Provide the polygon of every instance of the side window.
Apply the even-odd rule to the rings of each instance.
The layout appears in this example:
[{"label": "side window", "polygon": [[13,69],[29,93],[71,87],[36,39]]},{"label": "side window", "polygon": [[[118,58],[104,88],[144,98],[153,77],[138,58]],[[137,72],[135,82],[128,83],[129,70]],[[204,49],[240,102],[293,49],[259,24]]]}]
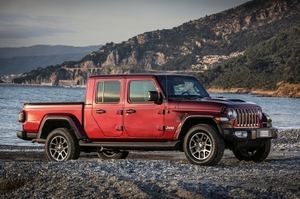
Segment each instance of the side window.
[{"label": "side window", "polygon": [[130,81],[129,86],[129,101],[132,103],[148,102],[147,97],[148,90],[149,91],[156,91],[156,90],[152,81],[150,80],[133,80],[135,81]]},{"label": "side window", "polygon": [[120,82],[118,81],[104,81],[102,82],[98,82],[97,87],[96,99],[96,103],[118,103],[120,100]]}]

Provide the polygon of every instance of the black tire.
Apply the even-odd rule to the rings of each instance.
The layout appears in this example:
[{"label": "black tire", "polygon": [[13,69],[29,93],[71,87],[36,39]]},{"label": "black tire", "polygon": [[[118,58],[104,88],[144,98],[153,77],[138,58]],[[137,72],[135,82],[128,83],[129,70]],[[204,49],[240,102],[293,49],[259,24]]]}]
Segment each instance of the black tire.
[{"label": "black tire", "polygon": [[72,132],[65,128],[57,128],[52,131],[47,137],[45,145],[46,158],[50,161],[57,161],[57,162],[70,160],[73,159],[78,159],[79,155],[80,155],[80,151],[78,142],[75,136]]},{"label": "black tire", "polygon": [[216,165],[221,160],[224,153],[225,148],[225,144],[223,140],[215,129],[215,128],[209,125],[205,124],[201,124],[192,127],[185,136],[183,144],[183,150],[187,158],[191,163],[199,165],[206,166]]},{"label": "black tire", "polygon": [[271,148],[271,140],[265,140],[261,147],[256,149],[252,150],[247,149],[233,150],[233,152],[236,158],[241,161],[248,161],[261,162],[265,160],[268,156],[270,152]]},{"label": "black tire", "polygon": [[98,151],[98,157],[104,159],[124,159],[128,156],[129,152],[127,151],[111,150],[106,150],[104,151]]}]

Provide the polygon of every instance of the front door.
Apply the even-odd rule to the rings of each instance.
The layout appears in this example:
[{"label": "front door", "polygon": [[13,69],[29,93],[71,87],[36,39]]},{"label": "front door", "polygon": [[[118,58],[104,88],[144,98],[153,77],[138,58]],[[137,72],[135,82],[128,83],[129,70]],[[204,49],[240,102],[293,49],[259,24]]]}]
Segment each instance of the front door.
[{"label": "front door", "polygon": [[123,87],[123,79],[117,79],[103,80],[103,79],[96,82],[95,100],[93,104],[92,115],[98,126],[98,130],[93,131],[98,133],[93,137],[98,138],[105,138],[118,137],[122,135],[123,131],[123,117],[122,113],[123,107],[122,103]]},{"label": "front door", "polygon": [[147,95],[148,91],[159,91],[157,84],[152,78],[147,79],[143,78],[141,79],[137,78],[131,79],[127,81],[126,86],[127,94],[125,99],[124,118],[124,134],[129,137],[134,138],[158,138],[162,136],[164,132],[164,113],[163,115],[164,105],[162,104],[156,104],[147,100]]}]

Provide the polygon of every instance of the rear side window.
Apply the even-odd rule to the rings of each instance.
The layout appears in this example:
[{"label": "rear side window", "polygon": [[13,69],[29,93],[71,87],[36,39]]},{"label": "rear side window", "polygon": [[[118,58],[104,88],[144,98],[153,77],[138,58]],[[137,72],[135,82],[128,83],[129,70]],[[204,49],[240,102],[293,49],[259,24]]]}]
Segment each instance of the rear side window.
[{"label": "rear side window", "polygon": [[104,81],[102,82],[98,82],[97,87],[96,99],[96,103],[116,103],[120,102],[120,82],[118,81]]},{"label": "rear side window", "polygon": [[135,81],[131,81],[129,85],[129,101],[132,103],[139,103],[148,102],[147,95],[149,90],[150,91],[156,91],[155,87],[152,81],[150,80],[133,80]]}]

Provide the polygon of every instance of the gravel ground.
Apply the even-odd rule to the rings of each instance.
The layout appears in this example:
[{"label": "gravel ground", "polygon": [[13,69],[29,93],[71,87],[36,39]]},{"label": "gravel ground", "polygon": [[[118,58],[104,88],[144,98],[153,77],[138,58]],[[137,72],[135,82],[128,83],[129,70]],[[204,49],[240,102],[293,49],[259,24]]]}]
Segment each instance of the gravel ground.
[{"label": "gravel ground", "polygon": [[176,152],[132,152],[126,160],[100,160],[93,154],[83,154],[79,160],[58,163],[45,161],[42,147],[16,147],[0,146],[0,198],[79,198],[83,197],[96,198],[300,198],[300,130],[288,130],[279,132],[279,138],[273,142],[273,151],[264,163],[240,162],[235,159],[230,151],[226,151],[224,157],[218,166],[210,167],[203,167],[189,164],[182,153]]},{"label": "gravel ground", "polygon": [[289,130],[280,130],[278,134],[278,139],[276,139],[272,140],[272,146],[273,150],[280,151],[300,151],[300,129],[291,129]]}]

